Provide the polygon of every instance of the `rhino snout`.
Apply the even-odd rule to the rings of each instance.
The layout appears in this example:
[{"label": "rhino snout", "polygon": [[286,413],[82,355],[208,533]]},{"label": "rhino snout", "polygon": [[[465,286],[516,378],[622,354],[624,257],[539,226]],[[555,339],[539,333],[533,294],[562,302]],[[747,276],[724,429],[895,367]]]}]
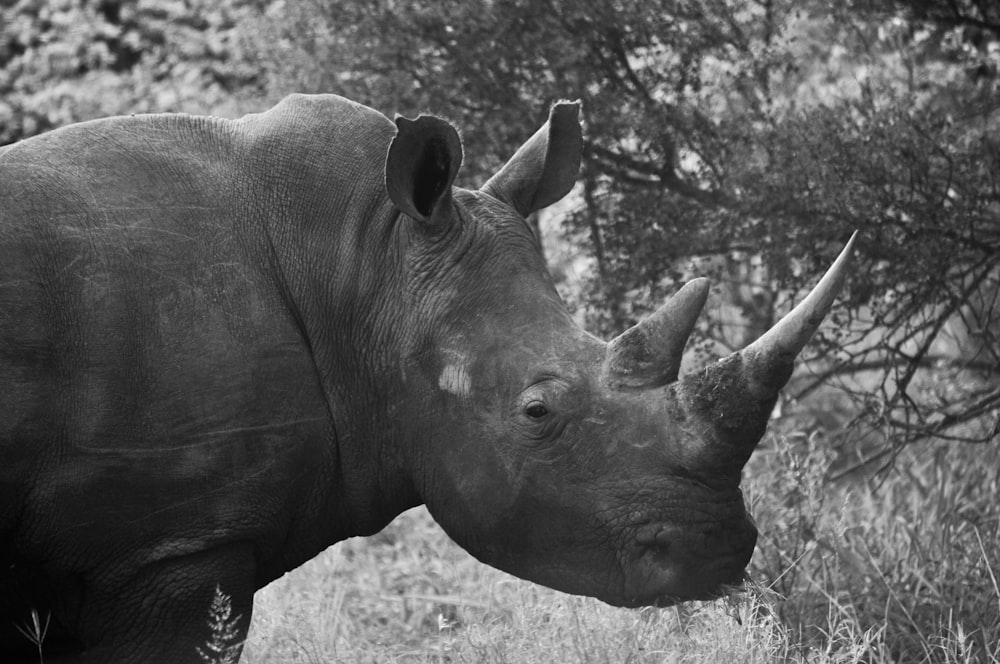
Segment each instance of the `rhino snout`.
[{"label": "rhino snout", "polygon": [[630,568],[625,572],[626,586],[624,605],[633,606],[650,605],[667,606],[685,601],[713,599],[727,594],[731,588],[740,586],[746,577],[745,569],[751,558],[759,534],[752,519],[745,512],[742,516],[698,525],[660,522],[647,523],[637,528],[631,546]]}]

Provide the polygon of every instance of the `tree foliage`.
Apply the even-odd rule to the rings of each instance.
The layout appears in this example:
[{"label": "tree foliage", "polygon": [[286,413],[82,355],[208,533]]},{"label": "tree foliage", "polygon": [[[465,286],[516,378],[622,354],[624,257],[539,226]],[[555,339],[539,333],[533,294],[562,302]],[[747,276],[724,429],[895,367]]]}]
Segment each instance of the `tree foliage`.
[{"label": "tree foliage", "polygon": [[[283,6],[283,21],[269,27],[283,33],[282,50],[269,55],[287,88],[307,82],[319,89],[342,91],[391,113],[433,109],[455,118],[475,160],[466,178],[477,183],[543,119],[547,105],[560,96],[582,99],[587,123],[583,184],[564,226],[565,237],[592,257],[590,273],[571,295],[595,330],[609,335],[636,321],[692,274],[713,273],[718,294],[702,333],[716,353],[743,345],[761,333],[795,302],[856,228],[861,232],[856,271],[834,322],[815,341],[807,371],[793,383],[792,398],[810,397],[811,413],[826,423],[863,419],[881,444],[872,458],[882,458],[907,443],[928,438],[985,441],[995,437],[1000,395],[1000,326],[997,304],[1000,269],[1000,154],[998,139],[1000,44],[997,10],[991,2],[912,0],[890,3],[852,2],[831,10],[825,2],[719,0],[635,2],[625,0],[444,2],[382,0]],[[290,75],[289,63],[303,63],[308,76]],[[295,39],[313,25],[314,41]]]},{"label": "tree foliage", "polygon": [[260,13],[251,1],[213,2],[209,0],[10,0],[0,3],[0,145],[75,121],[115,114],[158,111],[223,112],[237,108],[239,100],[256,89],[258,72],[238,26]]},{"label": "tree foliage", "polygon": [[[869,433],[860,455],[881,460],[911,441],[929,438],[986,442],[995,437],[1000,399],[1000,148],[997,130],[1000,101],[1000,14],[994,3],[981,0],[856,0],[831,5],[817,0],[473,0],[258,0],[155,2],[151,0],[25,0],[0,4],[0,139],[9,141],[66,122],[118,111],[181,110],[234,114],[270,103],[289,91],[336,92],[392,113],[436,112],[462,127],[467,157],[462,183],[477,186],[536,128],[557,98],[582,99],[587,130],[582,182],[566,207],[560,238],[590,259],[582,279],[561,284],[592,330],[613,335],[648,312],[691,275],[710,274],[717,285],[700,333],[700,347],[710,354],[742,346],[768,327],[796,301],[856,228],[861,233],[855,273],[834,319],[810,346],[810,360],[788,392],[811,417],[828,424],[863,420]],[[554,258],[556,273],[573,272]]]}]

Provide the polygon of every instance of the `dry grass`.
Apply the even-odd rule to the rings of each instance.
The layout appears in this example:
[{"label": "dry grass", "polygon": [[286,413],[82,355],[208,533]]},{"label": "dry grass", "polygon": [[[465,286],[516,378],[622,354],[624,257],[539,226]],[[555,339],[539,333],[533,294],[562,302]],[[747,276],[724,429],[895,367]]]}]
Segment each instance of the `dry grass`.
[{"label": "dry grass", "polygon": [[422,509],[408,511],[376,538],[345,542],[258,593],[253,624],[244,656],[246,662],[568,662],[642,662],[705,661],[770,662],[785,655],[783,630],[753,592],[738,601],[662,610],[620,610],[587,598],[573,597],[526,582],[479,564],[449,540]]},{"label": "dry grass", "polygon": [[997,585],[1000,456],[995,449],[962,447],[916,450],[898,461],[898,471],[876,489],[864,482],[830,485],[821,480],[831,457],[815,439],[794,435],[769,442],[748,468],[747,492],[763,534],[751,569],[756,582],[738,599],[666,609],[625,610],[548,590],[481,565],[451,542],[422,509],[407,511],[376,537],[346,541],[259,592],[243,661],[255,664],[286,662],[482,662],[486,663],[695,662],[932,662],[937,663],[1000,662],[1000,589]]},{"label": "dry grass", "polygon": [[839,647],[838,629],[847,623],[881,631],[863,660],[873,662],[1000,662],[1000,590],[995,579],[1000,563],[1000,458],[995,446],[958,445],[907,449],[897,460],[894,472],[879,481],[858,481],[831,486],[822,479],[832,453],[816,438],[802,437],[797,445],[783,439],[755,459],[749,471],[757,471],[751,495],[763,534],[753,563],[755,579],[766,580],[780,599],[774,608],[797,641]]}]

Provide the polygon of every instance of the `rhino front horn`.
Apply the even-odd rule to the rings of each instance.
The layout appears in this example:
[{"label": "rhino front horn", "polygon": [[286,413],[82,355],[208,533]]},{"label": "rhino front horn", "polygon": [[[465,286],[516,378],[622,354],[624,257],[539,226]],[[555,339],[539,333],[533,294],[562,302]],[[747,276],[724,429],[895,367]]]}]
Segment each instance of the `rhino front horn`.
[{"label": "rhino front horn", "polygon": [[795,358],[805,346],[829,312],[846,279],[855,241],[858,233],[855,231],[838,257],[806,298],[769,330],[750,345],[740,351],[749,384],[768,394],[773,393],[782,387],[790,375]]},{"label": "rhino front horn", "polygon": [[711,467],[715,473],[728,473],[737,476],[763,435],[779,391],[791,375],[796,357],[809,340],[829,311],[846,278],[856,237],[856,232],[827,272],[804,300],[767,332],[749,346],[684,377],[678,384],[674,393],[678,402],[705,437],[707,444],[694,451],[691,467]]},{"label": "rhino front horn", "polygon": [[703,277],[689,282],[654,313],[643,321],[627,330],[610,342],[604,364],[604,379],[612,388],[645,388],[665,385],[677,379],[684,347],[698,317],[704,306],[709,288],[709,281]]}]

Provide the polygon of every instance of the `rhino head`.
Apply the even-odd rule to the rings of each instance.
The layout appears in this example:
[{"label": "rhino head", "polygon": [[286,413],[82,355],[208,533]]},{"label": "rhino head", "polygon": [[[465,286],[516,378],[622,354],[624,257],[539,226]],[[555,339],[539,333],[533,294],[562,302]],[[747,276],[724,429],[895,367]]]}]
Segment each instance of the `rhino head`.
[{"label": "rhino head", "polygon": [[827,313],[847,273],[850,243],[807,298],[758,341],[696,373],[677,378],[683,349],[706,299],[710,284],[704,278],[691,281],[647,319],[605,344],[576,325],[554,288],[524,217],[564,196],[575,184],[582,143],[576,103],[555,104],[546,124],[478,191],[453,186],[462,158],[462,145],[452,125],[434,117],[400,118],[386,161],[386,189],[396,209],[408,217],[405,354],[400,360],[400,406],[395,410],[402,461],[420,498],[450,536],[480,560],[513,574],[567,592],[594,596],[617,606],[661,605],[717,597],[742,580],[758,534],[740,491],[741,471],[762,436],[779,390],[792,373],[793,361]]}]

